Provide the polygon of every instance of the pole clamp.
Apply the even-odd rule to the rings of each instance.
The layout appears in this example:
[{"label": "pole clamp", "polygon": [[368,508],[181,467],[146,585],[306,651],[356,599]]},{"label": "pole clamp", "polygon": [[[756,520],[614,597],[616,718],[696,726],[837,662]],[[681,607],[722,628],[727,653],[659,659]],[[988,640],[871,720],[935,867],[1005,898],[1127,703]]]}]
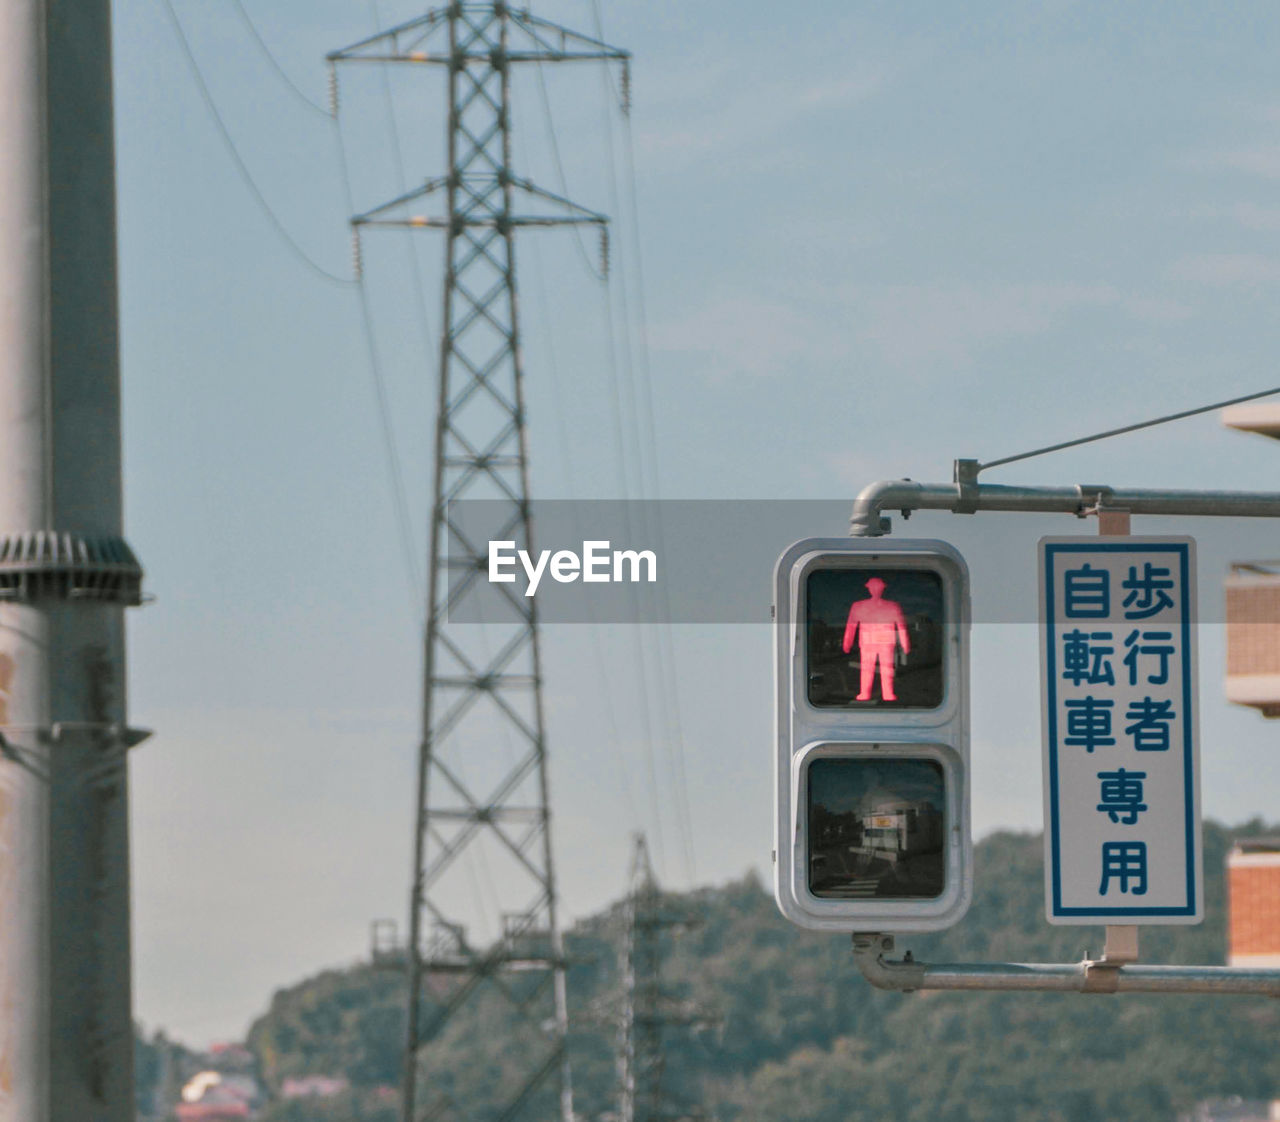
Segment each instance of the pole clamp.
[{"label": "pole clamp", "polygon": [[958,489],[958,499],[953,509],[955,513],[974,514],[979,509],[978,486],[978,475],[982,467],[976,459],[956,459],[953,463],[953,479]]}]

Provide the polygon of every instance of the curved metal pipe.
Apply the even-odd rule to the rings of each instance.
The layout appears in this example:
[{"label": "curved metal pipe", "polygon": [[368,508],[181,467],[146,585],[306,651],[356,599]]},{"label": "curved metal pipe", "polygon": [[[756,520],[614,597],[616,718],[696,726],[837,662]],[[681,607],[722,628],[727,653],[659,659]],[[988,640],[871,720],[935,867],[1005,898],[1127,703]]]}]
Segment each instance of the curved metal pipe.
[{"label": "curved metal pipe", "polygon": [[862,976],[878,988],[908,992],[916,990],[988,990],[1053,991],[1107,993],[1132,992],[1247,994],[1280,997],[1280,970],[1217,966],[1168,966],[1119,964],[1102,959],[1066,964],[1026,963],[958,963],[932,964],[912,961],[909,951],[901,960],[889,960],[884,955],[893,948],[893,937],[878,935],[853,935],[853,955]]},{"label": "curved metal pipe", "polygon": [[1118,489],[1102,485],[1079,485],[1056,487],[1026,487],[976,483],[976,473],[966,468],[968,461],[957,462],[957,482],[949,484],[918,483],[910,480],[878,481],[864,488],[854,501],[850,522],[852,536],[879,536],[889,532],[889,523],[883,516],[885,510],[901,510],[904,514],[923,509],[949,510],[955,513],[973,513],[977,510],[1074,514],[1081,517],[1102,507],[1150,515],[1261,517],[1280,517],[1280,492],[1159,490],[1134,488]]}]

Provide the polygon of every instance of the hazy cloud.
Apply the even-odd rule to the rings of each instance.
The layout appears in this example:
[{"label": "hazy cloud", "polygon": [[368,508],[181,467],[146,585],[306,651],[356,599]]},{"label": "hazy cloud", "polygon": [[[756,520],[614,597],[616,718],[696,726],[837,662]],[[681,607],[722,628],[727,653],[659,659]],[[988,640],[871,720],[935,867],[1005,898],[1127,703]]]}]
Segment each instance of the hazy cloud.
[{"label": "hazy cloud", "polygon": [[1173,302],[1147,297],[1132,297],[1107,284],[1026,284],[983,288],[963,285],[908,285],[859,290],[850,294],[859,339],[872,346],[892,365],[908,368],[968,362],[979,348],[1018,338],[1032,336],[1056,328],[1070,316],[1083,310],[1110,309],[1135,319],[1160,322],[1180,318],[1185,312]]},{"label": "hazy cloud", "polygon": [[1280,260],[1266,255],[1249,253],[1204,253],[1185,257],[1176,262],[1172,270],[1174,278],[1215,287],[1254,286],[1271,284],[1280,279]]},{"label": "hazy cloud", "polygon": [[842,331],[815,315],[810,306],[747,295],[721,296],[673,320],[655,324],[650,333],[650,346],[656,351],[696,354],[714,377],[744,374],[755,376],[778,374],[793,369],[797,363],[831,363],[847,355],[848,342]]},{"label": "hazy cloud", "polygon": [[1248,229],[1260,232],[1280,232],[1280,208],[1266,207],[1248,203],[1240,203],[1228,209],[1229,216]]},{"label": "hazy cloud", "polygon": [[637,159],[648,168],[690,158],[705,159],[758,148],[816,112],[850,108],[866,100],[885,86],[888,70],[881,64],[867,63],[839,76],[815,76],[797,81],[792,75],[761,79],[761,71],[739,65],[717,64],[693,76],[658,84],[662,92],[643,116],[647,123],[636,130]]},{"label": "hazy cloud", "polygon": [[1052,330],[1081,311],[1108,310],[1137,321],[1164,323],[1184,318],[1188,311],[1176,302],[1156,297],[1130,295],[1107,284],[1035,284],[982,287],[957,284],[848,286],[833,296],[828,290],[792,291],[788,300],[742,295],[722,296],[653,328],[650,343],[656,350],[697,354],[714,376],[782,374],[801,364],[848,365],[868,350],[888,366],[911,370],[969,363],[980,349]]},{"label": "hazy cloud", "polygon": [[1268,179],[1280,179],[1280,145],[1276,144],[1263,143],[1248,148],[1244,148],[1219,154],[1216,161],[1221,167]]}]

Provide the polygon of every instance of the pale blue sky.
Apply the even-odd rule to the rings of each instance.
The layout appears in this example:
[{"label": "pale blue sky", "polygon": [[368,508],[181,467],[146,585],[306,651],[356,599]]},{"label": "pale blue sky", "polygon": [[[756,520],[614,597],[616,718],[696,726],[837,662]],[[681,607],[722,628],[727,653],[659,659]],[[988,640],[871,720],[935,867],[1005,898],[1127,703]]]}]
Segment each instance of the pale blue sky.
[{"label": "pale blue sky", "polygon": [[[602,5],[607,38],[634,51],[632,124],[660,485],[664,497],[845,499],[876,478],[947,479],[955,456],[988,458],[1280,382],[1280,78],[1280,8],[1233,4],[1229,24],[1198,4],[634,3]],[[364,954],[370,918],[405,915],[419,683],[418,592],[405,570],[354,291],[322,280],[291,256],[246,189],[210,121],[158,0],[115,2],[127,529],[157,601],[131,617],[132,718],[158,734],[134,755],[133,792],[136,1013],[194,1043],[240,1034],[277,986]],[[555,830],[565,913],[582,917],[623,892],[629,828],[661,826],[662,876],[678,888],[767,869],[770,823],[770,644],[766,629],[741,626],[673,635],[697,872],[683,859],[672,802],[673,752],[656,749],[653,792],[634,696],[635,636],[564,627],[546,631]],[[533,234],[521,247],[534,488],[540,498],[621,495],[602,292],[568,234]],[[346,206],[333,124],[295,99],[259,52],[231,2],[174,1],[231,135],[283,225],[330,272],[350,275]],[[975,825],[1039,829],[1039,727],[1034,628],[995,627],[974,635]],[[1280,445],[1227,432],[1212,416],[993,472],[992,481],[1270,488],[1280,469]],[[416,246],[427,284],[427,334],[438,328],[439,240],[388,235],[365,243],[369,292],[422,563],[434,374],[413,301],[407,243]],[[614,295],[625,277],[634,330],[636,251],[623,129],[594,66],[546,74],[569,191],[584,205],[617,213]],[[1221,645],[1201,636],[1206,811],[1227,820],[1277,813],[1275,728],[1220,702]],[[324,54],[373,31],[372,5],[326,0],[242,0],[283,67],[314,100],[326,99]],[[399,190],[378,74],[344,75],[342,126],[358,209]],[[409,182],[442,171],[442,74],[396,72],[391,87]],[[537,84],[518,84],[516,160],[523,172],[558,191]],[[998,581],[970,557],[976,585],[1033,587],[1036,536],[1090,528],[1065,519],[1017,526]],[[979,522],[923,516],[909,528],[982,547]],[[564,0],[536,11],[589,32],[593,6]],[[1280,533],[1256,526],[1247,546],[1280,557]],[[639,494],[631,425],[622,434],[629,495]],[[384,25],[423,10],[401,0],[380,0]]]}]

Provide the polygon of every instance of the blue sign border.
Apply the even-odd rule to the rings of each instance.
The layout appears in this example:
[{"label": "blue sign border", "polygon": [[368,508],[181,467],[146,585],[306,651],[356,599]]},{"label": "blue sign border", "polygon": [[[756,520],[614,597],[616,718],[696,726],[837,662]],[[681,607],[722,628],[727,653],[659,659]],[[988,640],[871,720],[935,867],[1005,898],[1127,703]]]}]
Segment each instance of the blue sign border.
[{"label": "blue sign border", "polygon": [[[1196,916],[1194,729],[1191,656],[1190,585],[1190,542],[1143,543],[1140,539],[1131,541],[1066,543],[1050,542],[1042,545],[1044,572],[1044,610],[1046,653],[1046,685],[1047,745],[1050,797],[1052,916],[1089,917]],[[1178,555],[1182,595],[1181,649],[1183,704],[1183,768],[1186,816],[1185,823],[1187,887],[1187,905],[1178,907],[1071,908],[1062,906],[1059,823],[1056,632],[1059,621],[1054,619],[1055,560],[1058,555],[1120,553],[1174,553]]]}]

